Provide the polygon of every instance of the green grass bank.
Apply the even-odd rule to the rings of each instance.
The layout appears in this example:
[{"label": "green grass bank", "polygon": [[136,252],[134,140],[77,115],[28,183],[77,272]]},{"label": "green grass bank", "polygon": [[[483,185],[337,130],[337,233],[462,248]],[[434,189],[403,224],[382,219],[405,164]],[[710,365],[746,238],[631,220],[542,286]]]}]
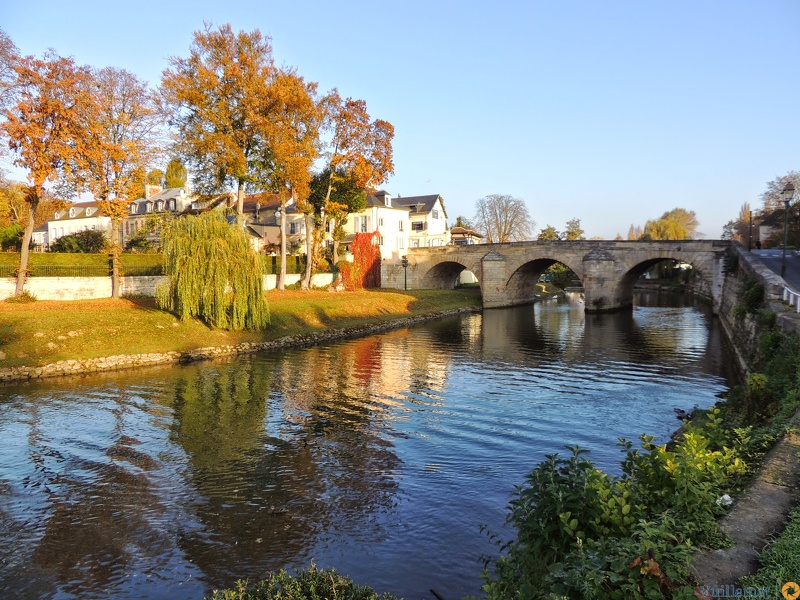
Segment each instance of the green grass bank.
[{"label": "green grass bank", "polygon": [[41,366],[63,360],[80,360],[107,356],[189,351],[196,348],[233,345],[244,342],[263,342],[289,336],[377,323],[459,308],[480,306],[480,294],[470,290],[429,290],[407,291],[364,290],[351,292],[305,291],[272,291],[267,293],[272,323],[265,330],[234,332],[210,328],[197,319],[180,321],[173,315],[159,309],[152,298],[107,299],[70,301],[0,302],[0,367]]}]

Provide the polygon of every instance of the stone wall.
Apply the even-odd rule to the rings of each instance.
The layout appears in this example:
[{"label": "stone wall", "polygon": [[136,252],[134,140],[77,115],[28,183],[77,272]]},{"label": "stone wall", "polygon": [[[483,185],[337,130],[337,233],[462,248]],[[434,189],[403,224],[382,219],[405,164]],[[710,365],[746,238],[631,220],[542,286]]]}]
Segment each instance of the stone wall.
[{"label": "stone wall", "polygon": [[[31,277],[26,281],[25,290],[40,300],[76,300],[110,298],[112,294],[111,277]],[[154,296],[156,286],[167,281],[165,276],[138,276],[134,277],[123,277],[121,287],[122,295]],[[0,282],[0,301],[14,295],[16,279],[2,278]],[[333,282],[333,273],[321,273],[312,276],[311,287],[327,287]],[[269,290],[276,289],[277,275],[264,275],[264,289]],[[291,285],[300,281],[302,276],[298,274],[287,274],[286,285]]]},{"label": "stone wall", "polygon": [[778,312],[777,321],[779,327],[792,331],[796,329],[796,320],[784,311],[785,306],[782,302],[784,280],[767,267],[740,244],[734,243],[731,247],[732,270],[725,278],[721,298],[719,314],[720,320],[736,354],[741,371],[747,375],[759,358],[759,338],[766,329],[766,325],[760,324],[754,314],[736,315],[735,307],[741,302],[743,292],[748,281],[756,281],[764,285],[764,306]]}]

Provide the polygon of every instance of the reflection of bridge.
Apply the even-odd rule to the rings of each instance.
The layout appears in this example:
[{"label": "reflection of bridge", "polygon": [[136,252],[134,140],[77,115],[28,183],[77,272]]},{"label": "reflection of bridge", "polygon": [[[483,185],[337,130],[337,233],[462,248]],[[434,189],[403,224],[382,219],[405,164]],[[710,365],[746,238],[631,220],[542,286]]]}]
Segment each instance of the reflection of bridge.
[{"label": "reflection of bridge", "polygon": [[523,242],[409,249],[407,274],[399,261],[389,263],[385,260],[382,269],[382,286],[386,288],[404,288],[406,277],[408,289],[454,288],[462,270],[470,270],[480,283],[484,306],[488,308],[510,306],[532,302],[539,275],[557,261],[574,271],[584,286],[586,311],[608,311],[631,306],[634,282],[647,270],[662,260],[674,260],[691,264],[698,273],[695,290],[712,300],[715,313],[719,306],[724,276],[722,261],[730,242],[715,240],[684,240],[680,241],[619,241]]}]

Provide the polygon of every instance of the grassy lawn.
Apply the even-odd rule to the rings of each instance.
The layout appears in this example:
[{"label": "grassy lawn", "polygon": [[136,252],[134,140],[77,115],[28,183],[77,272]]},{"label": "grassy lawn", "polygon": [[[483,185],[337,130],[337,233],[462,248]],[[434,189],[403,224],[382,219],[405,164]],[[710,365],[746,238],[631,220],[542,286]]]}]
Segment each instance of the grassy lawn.
[{"label": "grassy lawn", "polygon": [[480,305],[480,295],[474,291],[458,290],[439,290],[395,291],[371,290],[365,291],[332,293],[325,291],[270,291],[267,295],[271,313],[271,324],[266,330],[255,332],[233,332],[211,329],[196,319],[180,322],[172,314],[159,310],[152,299],[109,299],[74,301],[39,301],[23,304],[0,301],[0,367],[25,365],[38,366],[62,360],[90,358],[115,355],[188,350],[201,347],[228,345],[246,341],[263,341],[330,328],[342,328],[461,307]]}]

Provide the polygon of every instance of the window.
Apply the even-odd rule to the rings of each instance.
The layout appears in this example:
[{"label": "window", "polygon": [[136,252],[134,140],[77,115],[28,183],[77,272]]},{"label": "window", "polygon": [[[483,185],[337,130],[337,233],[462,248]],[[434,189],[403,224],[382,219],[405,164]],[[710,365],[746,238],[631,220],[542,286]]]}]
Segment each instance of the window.
[{"label": "window", "polygon": [[379,218],[379,227],[383,227],[384,225],[384,218]]},{"label": "window", "polygon": [[176,210],[176,200],[174,199],[172,199],[167,202],[167,209],[172,211]]},{"label": "window", "polygon": [[57,235],[57,230],[55,229],[53,229],[51,233],[51,237],[52,239],[56,239]]},{"label": "window", "polygon": [[75,210],[74,208],[70,208],[69,212],[69,216],[70,218],[74,218],[75,214]]},{"label": "window", "polygon": [[380,236],[379,239],[379,244],[380,246],[384,246],[385,244],[385,240],[384,236]]},{"label": "window", "polygon": [[136,205],[135,203],[131,203],[130,206],[130,214],[136,214]]},{"label": "window", "polygon": [[412,241],[412,247],[418,248],[419,246],[419,240],[415,240],[417,239],[413,240]]},{"label": "window", "polygon": [[149,200],[146,204],[146,213],[152,213],[153,209],[153,203],[150,201]]},{"label": "window", "polygon": [[405,241],[403,238],[399,238],[398,243],[399,250],[400,249],[404,249],[405,247]]},{"label": "window", "polygon": [[418,222],[413,222],[411,223],[411,227],[412,231],[423,231],[424,227],[424,223],[420,221],[416,221]]},{"label": "window", "polygon": [[360,232],[365,233],[367,233],[369,229],[369,217],[364,216],[366,217],[361,217],[361,223]]},{"label": "window", "polygon": [[432,212],[432,218],[435,219],[439,219],[439,211],[435,209]]},{"label": "window", "polygon": [[398,224],[398,229],[401,233],[402,232],[404,231],[404,221],[402,220],[400,220]]},{"label": "window", "polygon": [[157,210],[159,211],[163,211],[164,209],[164,204],[163,200],[159,200],[157,203]]},{"label": "window", "polygon": [[289,234],[297,234],[298,232],[298,223],[294,222],[293,222],[289,224]]}]

